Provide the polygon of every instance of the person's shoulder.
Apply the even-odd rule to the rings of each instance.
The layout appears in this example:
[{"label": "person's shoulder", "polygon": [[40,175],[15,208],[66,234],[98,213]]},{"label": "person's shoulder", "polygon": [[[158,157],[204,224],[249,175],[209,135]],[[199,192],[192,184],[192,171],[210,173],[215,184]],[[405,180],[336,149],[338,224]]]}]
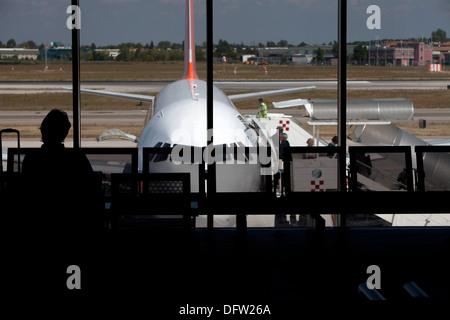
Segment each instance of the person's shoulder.
[{"label": "person's shoulder", "polygon": [[40,148],[36,148],[26,153],[22,162],[22,172],[28,174],[36,174],[41,173],[48,164],[50,160],[50,158],[46,152]]},{"label": "person's shoulder", "polygon": [[23,162],[25,163],[28,162],[33,162],[38,161],[46,157],[46,155],[44,151],[40,148],[36,148],[31,151],[29,151],[25,154]]},{"label": "person's shoulder", "polygon": [[68,150],[71,156],[71,161],[75,164],[76,164],[78,169],[83,173],[89,173],[93,172],[93,170],[89,160],[84,152],[78,149],[65,149]]}]

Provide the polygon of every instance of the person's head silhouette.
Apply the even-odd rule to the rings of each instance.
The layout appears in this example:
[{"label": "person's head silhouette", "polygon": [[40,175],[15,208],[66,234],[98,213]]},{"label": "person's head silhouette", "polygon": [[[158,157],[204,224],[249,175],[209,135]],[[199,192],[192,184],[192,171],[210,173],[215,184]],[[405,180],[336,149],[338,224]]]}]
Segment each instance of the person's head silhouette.
[{"label": "person's head silhouette", "polygon": [[52,109],[42,121],[40,129],[42,137],[42,140],[45,145],[59,145],[63,143],[71,127],[71,124],[68,117],[67,113],[58,109]]}]

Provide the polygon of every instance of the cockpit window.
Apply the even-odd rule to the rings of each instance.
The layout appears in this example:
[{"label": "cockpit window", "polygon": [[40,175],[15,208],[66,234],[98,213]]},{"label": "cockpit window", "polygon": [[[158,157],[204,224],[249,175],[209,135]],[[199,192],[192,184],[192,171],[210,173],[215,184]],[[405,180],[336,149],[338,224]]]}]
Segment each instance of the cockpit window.
[{"label": "cockpit window", "polygon": [[[168,154],[150,154],[149,157],[149,162],[161,162],[167,160],[168,156]],[[169,143],[157,142],[159,143],[155,144],[154,148],[165,148],[170,147],[170,145]]]},{"label": "cockpit window", "polygon": [[[153,160],[156,155],[157,154],[149,154],[149,162],[152,162]],[[161,147],[162,143],[163,142],[158,142],[155,146],[154,144],[154,148],[158,148]]]},{"label": "cockpit window", "polygon": [[[157,154],[153,160],[153,162],[160,162],[165,161],[167,160],[169,155],[167,154]],[[162,143],[160,142],[156,145],[160,144],[159,145],[158,147],[165,148],[167,148],[171,146],[169,143]]]}]

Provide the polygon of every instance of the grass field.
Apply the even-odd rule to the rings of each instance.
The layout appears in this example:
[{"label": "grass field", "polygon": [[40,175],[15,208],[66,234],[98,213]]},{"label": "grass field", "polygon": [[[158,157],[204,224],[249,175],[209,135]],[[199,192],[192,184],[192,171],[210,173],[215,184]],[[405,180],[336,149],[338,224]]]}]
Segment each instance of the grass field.
[{"label": "grass field", "polygon": [[[62,92],[60,93],[48,93],[26,94],[6,94],[0,95],[1,102],[0,107],[0,111],[13,110],[22,110],[27,111],[40,110],[50,110],[56,108],[67,110],[72,110],[72,92]],[[141,107],[138,102],[129,100],[112,98],[97,96],[86,94],[82,94],[81,103],[82,110],[148,110],[148,104],[143,104]],[[157,94],[147,92],[142,94],[152,95]]]},{"label": "grass field", "polygon": [[[137,63],[129,62],[81,62],[81,81],[96,80],[164,80],[172,81],[180,79],[184,72],[184,63],[180,61],[172,62],[141,62]],[[289,79],[298,80],[328,80],[337,79],[337,66],[316,66],[308,65],[302,66],[268,65],[266,70],[263,66],[257,66],[238,64],[225,64],[217,63],[214,67],[214,80],[285,80]],[[5,64],[0,64],[0,81],[21,80],[27,80],[36,81],[41,80],[54,81],[61,80],[72,81],[72,69],[71,62],[63,61],[48,61],[48,70],[44,72],[44,62],[40,61],[33,64],[19,64],[15,65]],[[347,78],[351,80],[362,79],[366,80],[419,79],[450,79],[450,72],[445,71],[438,73],[428,72],[426,67],[403,67],[347,66]],[[206,64],[200,61],[197,65],[198,76],[202,79],[206,79]],[[237,74],[233,73],[237,66]]]},{"label": "grass field", "polygon": [[[434,90],[430,91],[424,90],[349,90],[347,93],[347,99],[374,98],[405,98],[411,100],[416,108],[450,108],[450,90]],[[54,108],[58,108],[70,110],[72,107],[72,96],[70,92],[55,93],[23,94],[3,94],[0,96],[1,102],[0,107],[0,111],[13,110],[50,110]],[[82,110],[148,110],[148,104],[140,105],[135,101],[97,96],[86,94],[82,94],[81,104]],[[337,99],[337,90],[306,90],[299,93],[275,96],[266,99],[269,104],[273,101],[279,101],[299,98],[322,99]],[[258,107],[253,100],[248,100],[235,103],[237,109],[254,109]],[[158,94],[153,92],[142,92],[139,94],[152,95]],[[228,94],[233,94],[237,92],[224,92]]]}]

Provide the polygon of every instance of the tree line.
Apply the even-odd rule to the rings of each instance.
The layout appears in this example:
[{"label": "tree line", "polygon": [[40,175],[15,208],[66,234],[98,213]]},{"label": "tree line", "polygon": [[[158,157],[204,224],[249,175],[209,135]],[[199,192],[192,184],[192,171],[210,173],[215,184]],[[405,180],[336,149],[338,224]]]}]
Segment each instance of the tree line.
[{"label": "tree line", "polygon": [[[39,49],[40,47],[35,42],[31,40],[17,44],[15,40],[14,39],[10,39],[4,44],[1,40],[0,43],[0,48],[18,48],[35,49]],[[43,43],[41,46],[44,47]]]},{"label": "tree line", "polygon": [[[81,46],[81,59],[88,61],[97,61],[112,60],[108,53],[96,51],[95,49],[119,49],[119,55],[114,59],[117,61],[141,61],[145,62],[162,61],[180,61],[184,60],[184,41],[181,43],[173,43],[169,41],[161,41],[155,45],[152,41],[146,44],[129,42],[117,45],[113,45],[97,47],[95,44]],[[281,40],[277,42],[271,41],[267,41],[265,44],[261,42],[256,45],[247,45],[243,43],[230,43],[225,40],[221,39],[214,45],[215,51],[214,55],[218,58],[226,57],[228,61],[238,60],[242,55],[251,54],[256,54],[258,48],[269,47],[307,47],[308,43],[302,42],[297,45],[293,45],[286,40]],[[368,47],[372,43],[368,41],[358,41],[347,44],[354,46],[353,57],[347,57],[360,62],[367,61]],[[14,39],[9,39],[5,44],[0,41],[0,48],[14,48],[18,47],[22,48],[43,50],[45,47],[44,43],[38,46],[35,42],[31,40],[17,44]],[[431,34],[431,38],[415,38],[405,39],[419,42],[434,43],[441,43],[449,40],[445,31],[441,29],[438,29]],[[202,46],[196,46],[196,57],[197,61],[206,61],[206,43],[204,42]],[[328,46],[334,57],[338,57],[338,43],[334,41],[327,44],[323,42],[322,47]],[[324,50],[319,46],[315,46],[317,54],[316,61],[323,61],[324,57]],[[378,42],[383,43],[394,40],[406,40],[404,39],[383,39]]]},{"label": "tree line", "polygon": [[[120,61],[175,61],[184,59],[184,41],[181,43],[173,43],[169,41],[161,41],[156,46],[152,40],[150,44],[132,43],[122,43],[116,46],[112,46],[100,47],[103,49],[119,49],[120,53],[115,60]],[[276,43],[272,41],[267,41],[266,44],[259,43],[257,47],[245,45],[244,43],[230,43],[225,40],[221,39],[214,45],[215,51],[214,55],[218,58],[226,56],[228,60],[238,60],[243,54],[256,54],[256,48],[265,47],[283,47],[292,46],[285,40],[281,40]],[[85,46],[84,51],[87,52],[86,60],[108,60],[107,53],[100,53],[96,55],[94,52],[96,47],[94,43],[88,48]],[[206,61],[206,41],[200,46],[196,46],[196,57],[197,61]],[[307,45],[304,41],[301,45]]]}]

